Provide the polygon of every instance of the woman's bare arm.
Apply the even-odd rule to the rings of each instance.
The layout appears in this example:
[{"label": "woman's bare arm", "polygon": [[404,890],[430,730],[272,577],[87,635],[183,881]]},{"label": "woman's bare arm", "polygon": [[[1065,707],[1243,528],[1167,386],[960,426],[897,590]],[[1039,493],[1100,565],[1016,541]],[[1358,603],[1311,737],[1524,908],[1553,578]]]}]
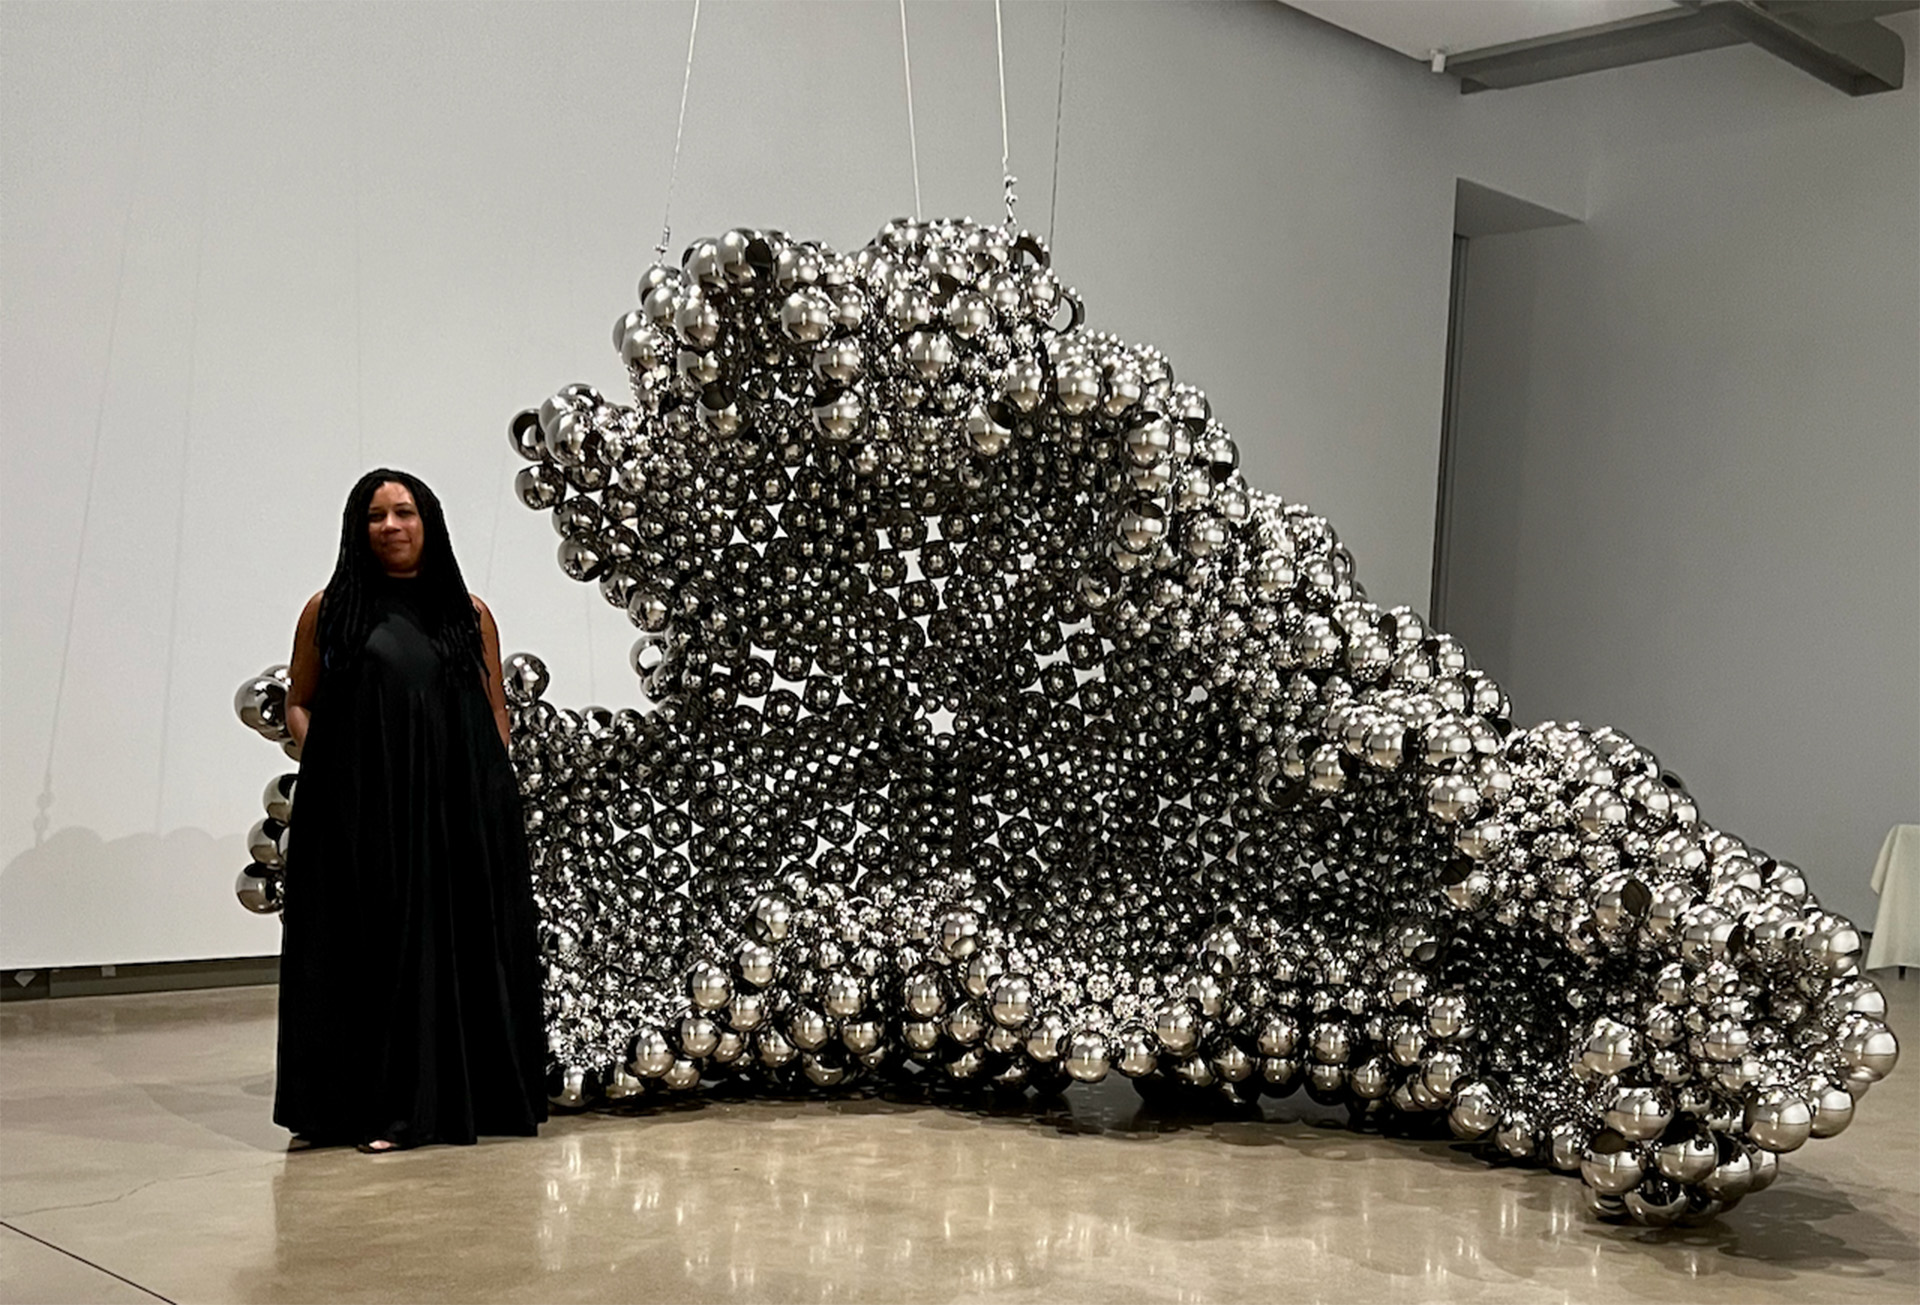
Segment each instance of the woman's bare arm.
[{"label": "woman's bare arm", "polygon": [[303,747],[310,724],[310,709],[320,680],[321,660],[317,639],[317,621],[323,593],[316,593],[305,606],[298,620],[290,666],[290,683],[285,710],[287,728],[297,747]]},{"label": "woman's bare arm", "polygon": [[511,751],[511,737],[507,704],[505,699],[498,630],[489,608],[478,596],[470,595],[478,617],[482,635],[485,687],[488,699],[503,745]]}]

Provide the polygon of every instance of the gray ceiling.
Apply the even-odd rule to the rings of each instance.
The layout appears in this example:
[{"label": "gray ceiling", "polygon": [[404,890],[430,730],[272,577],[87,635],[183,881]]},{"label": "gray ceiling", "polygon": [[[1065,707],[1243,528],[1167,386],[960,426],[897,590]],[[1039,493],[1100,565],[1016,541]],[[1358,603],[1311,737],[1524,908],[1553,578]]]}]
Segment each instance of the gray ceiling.
[{"label": "gray ceiling", "polygon": [[1905,51],[1901,37],[1876,20],[1887,15],[1920,8],[1920,0],[1288,0],[1293,7],[1456,77],[1464,93],[1506,88],[1739,44],[1752,44],[1848,94],[1867,95],[1898,88],[1904,79]]}]

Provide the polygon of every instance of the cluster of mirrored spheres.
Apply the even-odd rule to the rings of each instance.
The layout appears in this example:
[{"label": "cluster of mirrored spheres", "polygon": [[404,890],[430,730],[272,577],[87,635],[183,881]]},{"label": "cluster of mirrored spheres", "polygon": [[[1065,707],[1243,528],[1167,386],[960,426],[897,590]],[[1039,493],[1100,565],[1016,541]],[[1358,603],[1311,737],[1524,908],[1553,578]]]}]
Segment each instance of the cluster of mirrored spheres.
[{"label": "cluster of mirrored spheres", "polygon": [[[284,906],[286,854],[297,773],[285,773],[270,781],[263,795],[264,816],[252,826],[247,839],[250,859],[236,878],[235,891],[242,905],[258,914],[280,913]],[[244,681],[235,693],[234,706],[243,724],[263,737],[280,744],[288,757],[297,762],[300,754],[287,729],[285,720],[286,700],[290,685],[290,667],[279,663]]]},{"label": "cluster of mirrored spheres", "polygon": [[[1506,694],[1414,611],[1371,604],[1326,520],[1244,483],[1232,439],[1161,353],[1092,331],[1035,237],[962,221],[894,221],[851,256],[771,231],[733,230],[648,271],[614,338],[634,384],[630,407],[576,384],[511,422],[521,501],[552,516],[562,569],[626,611],[640,632],[631,657],[651,709],[556,708],[538,659],[519,654],[504,668],[541,911],[555,1100],[570,1107],[736,1082],[769,1091],[936,1084],[983,1093],[1047,1092],[1120,1073],[1144,1091],[1212,1093],[1240,1103],[1299,1090],[1389,1131],[1441,1126],[1501,1157],[1580,1172],[1598,1214],[1653,1225],[1708,1219],[1774,1180],[1779,1155],[1839,1131],[1898,1054],[1852,925],[1820,907],[1799,871],[1704,823],[1680,781],[1619,732],[1565,723],[1516,729]],[[273,911],[291,776],[271,785],[241,897]],[[242,717],[277,738],[273,672],[241,688]]]}]

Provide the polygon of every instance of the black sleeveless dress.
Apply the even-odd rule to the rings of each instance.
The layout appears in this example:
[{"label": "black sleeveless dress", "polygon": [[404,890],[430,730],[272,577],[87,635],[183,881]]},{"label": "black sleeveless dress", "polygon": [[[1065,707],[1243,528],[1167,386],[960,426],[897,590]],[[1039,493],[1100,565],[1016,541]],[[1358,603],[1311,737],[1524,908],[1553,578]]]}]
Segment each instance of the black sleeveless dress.
[{"label": "black sleeveless dress", "polygon": [[476,668],[447,664],[432,643],[410,580],[385,580],[377,591],[377,620],[361,652],[323,674],[304,749],[290,833],[280,988],[276,1123],[321,1142],[473,1143],[478,1135],[531,1135],[547,1116],[546,1053],[534,902],[517,784]]}]

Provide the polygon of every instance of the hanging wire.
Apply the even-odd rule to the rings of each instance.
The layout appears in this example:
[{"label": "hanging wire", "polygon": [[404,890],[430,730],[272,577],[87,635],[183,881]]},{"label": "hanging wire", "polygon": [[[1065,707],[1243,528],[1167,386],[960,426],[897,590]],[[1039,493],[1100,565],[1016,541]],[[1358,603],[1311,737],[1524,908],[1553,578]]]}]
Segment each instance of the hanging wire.
[{"label": "hanging wire", "polygon": [[899,0],[899,10],[904,77],[906,90],[906,105],[913,178],[914,204],[914,214],[917,222],[922,216],[921,187],[914,110],[907,23],[906,0]]},{"label": "hanging wire", "polygon": [[[199,225],[195,243],[193,287],[186,322],[187,362],[185,377],[185,410],[178,456],[179,471],[163,684],[160,699],[161,711],[154,813],[154,833],[163,834],[173,689],[177,662],[181,590],[194,430],[194,412],[200,344],[199,325],[208,228],[211,166],[203,162],[199,190]],[[220,84],[210,77],[209,84]]]},{"label": "hanging wire", "polygon": [[1001,0],[994,0],[996,44],[1002,135],[1002,159],[1007,228],[1011,229],[1015,227],[1016,179],[1010,169],[1010,152],[1006,90],[1003,25]]},{"label": "hanging wire", "polygon": [[597,703],[601,700],[598,691],[598,658],[594,635],[595,615],[601,603],[601,594],[597,585],[586,585],[582,587],[583,609],[583,624],[587,649],[588,687],[590,701]]},{"label": "hanging wire", "polygon": [[355,481],[369,466],[366,455],[365,310],[364,280],[363,185],[366,134],[363,127],[357,132],[358,142],[352,152],[350,183],[352,195],[352,302],[354,317],[354,344],[355,460],[351,473]]},{"label": "hanging wire", "polygon": [[1056,115],[1052,166],[1047,243],[1050,250],[1054,242],[1055,221],[1057,210],[1062,115],[1064,95],[1064,79],[1067,60],[1068,38],[1068,6],[1066,0],[1062,0],[1056,99]]},{"label": "hanging wire", "polygon": [[681,151],[700,10],[700,0],[693,0],[685,67],[664,211],[662,234],[656,249],[656,257],[664,261],[671,241],[671,211]]},{"label": "hanging wire", "polygon": [[[539,241],[529,241],[519,289],[528,303],[528,312],[498,315],[503,322],[518,321],[517,342],[510,338],[503,345],[502,377],[507,380],[508,391],[500,404],[505,411],[519,406],[519,397],[515,392],[533,354],[534,324],[539,318],[530,289],[539,270]],[[503,507],[515,482],[511,468],[517,456],[511,447],[503,445],[498,454],[499,459],[495,475],[496,499],[482,587],[482,595],[491,594],[503,518]]]},{"label": "hanging wire", "polygon": [[99,393],[95,406],[89,458],[68,594],[58,670],[52,695],[42,787],[32,822],[35,847],[44,843],[49,828],[54,797],[54,768],[80,592],[99,477],[107,408],[116,359],[128,278],[128,258],[135,211],[140,196],[145,147],[154,95],[151,74],[140,96],[143,108],[138,117],[129,167],[128,195],[121,223],[112,306],[107,319],[106,340]]}]

